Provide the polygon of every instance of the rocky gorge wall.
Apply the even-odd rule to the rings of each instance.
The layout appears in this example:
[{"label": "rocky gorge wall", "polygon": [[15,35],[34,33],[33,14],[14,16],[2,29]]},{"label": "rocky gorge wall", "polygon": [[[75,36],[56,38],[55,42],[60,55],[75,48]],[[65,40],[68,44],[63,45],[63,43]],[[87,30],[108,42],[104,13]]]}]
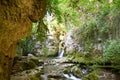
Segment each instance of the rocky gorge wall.
[{"label": "rocky gorge wall", "polygon": [[113,11],[115,12],[111,11],[107,14],[108,15],[101,17],[103,18],[99,20],[99,24],[96,20],[96,23],[94,22],[86,26],[84,25],[86,27],[74,27],[69,30],[66,34],[65,42],[66,50],[69,53],[71,53],[75,51],[81,52],[79,51],[85,51],[90,48],[96,50],[100,52],[98,53],[103,53],[104,47],[105,49],[106,42],[110,40],[119,39],[120,37],[120,25],[119,23],[120,19],[119,14],[120,12],[115,10]]},{"label": "rocky gorge wall", "polygon": [[[0,80],[4,80],[3,78],[7,77],[8,79],[9,75],[6,75],[10,73],[10,68],[12,64],[13,59],[15,54],[16,44],[19,40],[27,36],[31,31],[32,22],[34,22],[38,20],[43,18],[45,14],[46,10],[46,0],[1,0],[0,3],[0,58],[1,56],[0,61]],[[1,76],[4,75],[4,77]],[[7,80],[6,78],[5,80]]]}]

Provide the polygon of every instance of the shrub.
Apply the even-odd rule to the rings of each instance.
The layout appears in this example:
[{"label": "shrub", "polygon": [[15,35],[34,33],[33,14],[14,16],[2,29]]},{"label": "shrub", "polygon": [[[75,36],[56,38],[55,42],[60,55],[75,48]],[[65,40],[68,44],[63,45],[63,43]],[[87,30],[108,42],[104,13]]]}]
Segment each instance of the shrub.
[{"label": "shrub", "polygon": [[117,63],[118,64],[119,63],[120,65],[119,60],[120,62],[120,40],[119,39],[117,40],[112,40],[108,42],[104,51],[103,56],[103,57],[106,62]]}]

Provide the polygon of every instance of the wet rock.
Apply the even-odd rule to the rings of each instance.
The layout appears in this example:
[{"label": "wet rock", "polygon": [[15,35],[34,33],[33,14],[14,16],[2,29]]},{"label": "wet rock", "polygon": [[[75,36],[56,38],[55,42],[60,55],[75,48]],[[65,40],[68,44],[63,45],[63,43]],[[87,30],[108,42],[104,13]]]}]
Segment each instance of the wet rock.
[{"label": "wet rock", "polygon": [[64,69],[63,72],[66,74],[71,73],[71,67],[68,67]]},{"label": "wet rock", "polygon": [[22,62],[21,66],[21,70],[26,70],[31,69],[36,67],[36,64],[31,60],[23,62]]},{"label": "wet rock", "polygon": [[77,66],[71,66],[73,67],[70,66],[68,67],[67,67],[63,70],[64,74],[70,74],[71,73],[75,76],[81,78],[83,75],[83,73],[81,69]]},{"label": "wet rock", "polygon": [[30,69],[34,68],[39,65],[43,64],[42,60],[41,63],[39,59],[40,58],[38,58],[34,56],[30,57],[24,56],[22,57],[15,57],[12,69],[12,73],[14,74],[21,71]]},{"label": "wet rock", "polygon": [[79,78],[83,76],[83,72],[82,72],[81,68],[80,68],[77,66],[73,66],[71,70],[71,71],[73,74],[74,75],[77,77],[79,77]]},{"label": "wet rock", "polygon": [[[35,45],[34,44],[33,53],[34,55],[36,55],[36,56],[41,56],[41,52],[42,52],[42,44],[40,43],[40,41],[36,41]],[[35,37],[36,38],[36,37]],[[36,40],[36,39],[35,40]]]},{"label": "wet rock", "polygon": [[53,57],[57,56],[58,52],[59,49],[56,47],[52,48],[53,49],[49,48],[43,48],[41,54],[43,56],[49,57]]},{"label": "wet rock", "polygon": [[76,39],[81,37],[76,36],[78,37],[75,37],[75,35],[76,35],[78,31],[76,31],[80,29],[76,28],[72,28],[71,30],[66,33],[65,42],[66,51],[67,53],[71,53],[75,51],[75,50],[78,51],[82,51],[84,49],[80,46],[79,41],[79,39]]},{"label": "wet rock", "polygon": [[39,70],[33,70],[35,69],[32,70],[24,71],[20,73],[16,73],[16,75],[11,75],[11,80],[41,80],[43,79],[39,76],[42,74]]},{"label": "wet rock", "polygon": [[48,75],[48,79],[49,78],[61,79],[62,78],[61,75]]},{"label": "wet rock", "polygon": [[91,45],[94,50],[99,51],[99,53],[102,53],[103,50],[105,46],[104,46],[102,42],[104,40],[102,38],[98,37],[95,39],[94,38],[90,39],[91,41],[90,45],[87,45],[87,39],[84,39],[84,35],[83,37],[84,32],[82,32],[82,28],[77,28],[79,27],[75,28],[76,27],[72,28],[71,27],[71,31],[70,29],[66,34],[65,40],[66,52],[68,53],[72,53],[76,51],[77,52],[81,52],[87,49],[86,45],[87,46],[90,46]]},{"label": "wet rock", "polygon": [[30,59],[30,57],[28,58],[29,60],[34,62],[35,64],[39,66],[41,62],[40,61],[38,57],[34,56],[33,55]]},{"label": "wet rock", "polygon": [[107,79],[112,80],[119,80],[120,78],[118,76],[117,78],[119,79],[116,79],[117,74],[107,71],[101,70],[99,70],[97,74],[98,74],[99,78],[99,80],[103,80]]}]

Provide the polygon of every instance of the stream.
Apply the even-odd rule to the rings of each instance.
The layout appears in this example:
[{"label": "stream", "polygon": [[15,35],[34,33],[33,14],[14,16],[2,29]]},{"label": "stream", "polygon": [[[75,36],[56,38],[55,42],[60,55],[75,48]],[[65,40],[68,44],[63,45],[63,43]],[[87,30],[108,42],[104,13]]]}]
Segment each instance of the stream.
[{"label": "stream", "polygon": [[[86,65],[81,65],[73,63],[69,63],[67,59],[65,58],[67,57],[59,57],[60,55],[57,57],[52,57],[48,58],[42,57],[40,59],[41,63],[43,61],[44,63],[43,64],[39,66],[34,69],[27,70],[20,72],[19,72],[15,74],[11,75],[11,80],[82,80],[83,77],[91,72],[92,70],[85,66]],[[110,72],[105,71],[101,71],[103,72],[100,72],[99,76],[99,80],[120,80],[119,74],[115,74]],[[30,78],[33,74],[34,75],[37,74],[37,79],[32,79]]]}]

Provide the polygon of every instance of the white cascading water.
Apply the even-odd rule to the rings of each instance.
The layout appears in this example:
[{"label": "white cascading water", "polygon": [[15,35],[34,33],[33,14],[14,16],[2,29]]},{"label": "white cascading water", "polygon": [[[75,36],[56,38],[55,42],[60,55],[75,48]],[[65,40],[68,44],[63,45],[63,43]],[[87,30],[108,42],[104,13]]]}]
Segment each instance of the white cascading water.
[{"label": "white cascading water", "polygon": [[62,58],[64,55],[64,49],[60,50],[59,49],[58,58]]},{"label": "white cascading water", "polygon": [[73,80],[81,80],[81,79],[74,76],[72,75],[74,74],[68,74],[70,75],[66,74],[62,74],[68,79]]},{"label": "white cascading water", "polygon": [[60,40],[61,40],[59,44],[59,47],[58,58],[62,58],[64,55],[65,48],[64,41],[64,36],[62,35],[60,35]]}]

